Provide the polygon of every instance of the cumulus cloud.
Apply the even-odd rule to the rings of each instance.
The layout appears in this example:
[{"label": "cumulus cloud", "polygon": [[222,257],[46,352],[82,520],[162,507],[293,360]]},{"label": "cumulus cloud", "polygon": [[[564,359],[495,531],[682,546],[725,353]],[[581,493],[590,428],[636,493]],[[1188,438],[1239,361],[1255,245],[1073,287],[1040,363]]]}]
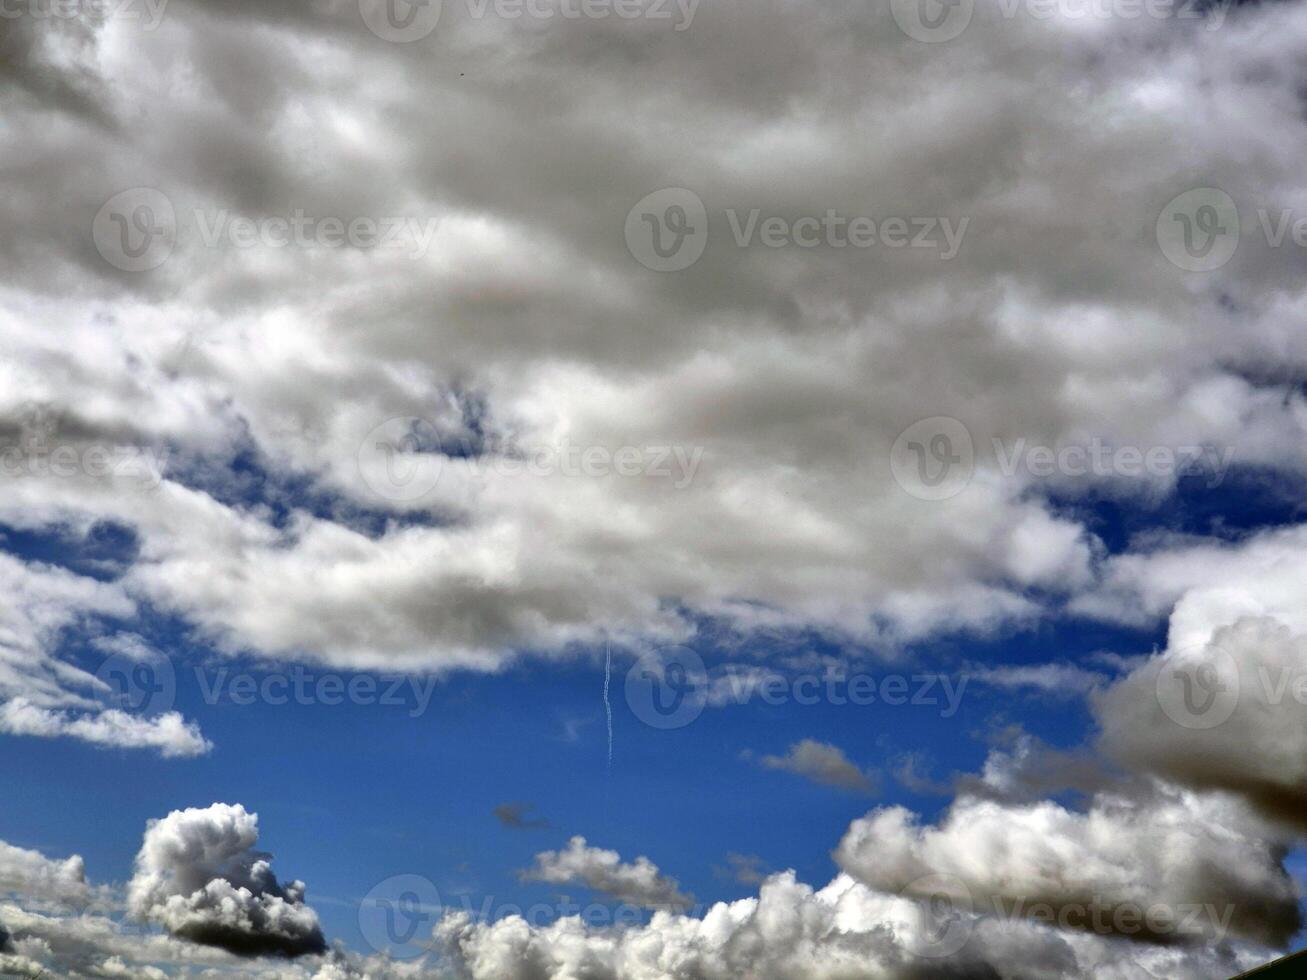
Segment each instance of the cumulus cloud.
[{"label": "cumulus cloud", "polygon": [[675,879],[663,875],[647,857],[640,856],[630,863],[623,863],[618,852],[589,846],[583,836],[573,836],[563,850],[542,852],[536,855],[534,865],[522,873],[523,880],[545,882],[558,885],[579,884],[619,902],[644,908],[665,909],[685,908],[693,904],[693,897],[682,893]]},{"label": "cumulus cloud", "polygon": [[[834,977],[876,980],[1018,976],[1035,980],[1055,980],[1069,976],[1125,978],[1153,975],[1193,980],[1235,972],[1257,962],[1258,950],[1236,944],[1188,949],[1141,945],[1107,937],[1063,932],[1019,919],[935,918],[927,904],[906,897],[878,893],[843,874],[818,891],[786,872],[767,879],[756,897],[713,906],[701,919],[659,911],[646,926],[623,929],[592,929],[573,916],[544,927],[532,926],[516,915],[491,923],[476,923],[467,912],[449,913],[436,928],[436,937],[461,975],[476,980],[561,980],[582,975],[600,980],[665,980],[669,977],[733,980],[744,975],[759,980],[829,980]],[[938,944],[953,929],[961,930],[948,940],[951,950]]]},{"label": "cumulus cloud", "polygon": [[[396,963],[387,957],[360,955],[339,946],[308,953],[291,962],[280,944],[257,939],[267,956],[249,957],[250,936],[241,937],[235,950],[196,942],[195,937],[147,928],[123,915],[127,899],[118,887],[88,883],[80,856],[59,860],[0,841],[0,974],[28,978],[55,977],[82,980],[93,978],[131,978],[135,980],[186,980],[193,978],[244,980],[448,980],[447,969],[427,963]],[[242,856],[224,860],[218,851],[230,854],[233,848],[216,843],[225,832],[215,830],[217,821],[211,821],[201,841],[192,836],[186,860],[194,869],[201,863],[227,867],[235,878],[259,875]],[[249,911],[249,896],[239,892],[224,895],[224,919],[241,915],[252,921],[261,917]],[[276,912],[269,910],[266,918],[276,918]],[[288,896],[292,886],[281,886]],[[205,873],[195,873],[192,882]],[[234,906],[244,904],[244,913]]]},{"label": "cumulus cloud", "polygon": [[[907,892],[941,874],[959,882],[976,905],[993,915],[1028,914],[1031,907],[1047,907],[1071,928],[1119,930],[1117,908],[1130,908],[1134,917],[1128,935],[1160,942],[1222,942],[1230,933],[1269,947],[1283,945],[1301,926],[1298,889],[1281,864],[1286,847],[1273,841],[1236,800],[1161,787],[1142,800],[1104,792],[1096,796],[1086,812],[1076,812],[1049,800],[1020,805],[967,797],[956,799],[938,824],[922,826],[915,815],[901,807],[886,807],[852,823],[834,854],[843,870],[878,890]],[[1142,920],[1147,909],[1159,908],[1158,927]],[[1105,910],[1099,927],[1085,911],[1096,906]]]},{"label": "cumulus cloud", "polygon": [[1238,793],[1274,819],[1293,824],[1300,833],[1307,825],[1307,636],[1291,630],[1276,618],[1251,616],[1215,630],[1209,643],[1189,648],[1171,646],[1107,690],[1095,702],[1103,750],[1128,766],[1188,785]]},{"label": "cumulus cloud", "polygon": [[[401,963],[324,947],[320,940],[297,962],[247,958],[253,944],[272,958],[288,954],[287,944],[316,930],[316,917],[283,914],[272,900],[302,901],[302,885],[278,885],[258,851],[255,818],[239,807],[217,804],[205,810],[178,811],[150,825],[127,897],[130,907],[159,917],[170,933],[141,932],[100,914],[51,915],[0,903],[8,944],[0,947],[0,968],[35,976],[53,966],[60,976],[165,978],[190,975],[286,980],[561,980],[581,975],[603,980],[664,980],[671,975],[721,980],[803,980],[1018,976],[1041,980],[1088,976],[1127,980],[1146,974],[1198,980],[1240,972],[1268,958],[1270,950],[1247,934],[1275,930],[1285,913],[1284,891],[1262,852],[1231,830],[1243,812],[1225,802],[1170,790],[1132,815],[1125,801],[1100,802],[1084,817],[1034,807],[1033,816],[1005,815],[998,824],[1051,835],[1034,851],[1025,843],[1004,854],[993,818],[962,800],[939,828],[926,829],[883,810],[854,823],[841,846],[850,868],[817,890],[787,871],[764,879],[756,896],[714,906],[699,917],[660,907],[645,925],[601,928],[569,916],[542,927],[515,916],[479,923],[466,912],[451,912],[437,925],[434,938],[444,958]],[[1260,928],[1239,912],[1209,920],[1231,927],[1223,940],[1193,945],[1176,936],[1107,928],[1068,928],[1037,912],[1040,900],[1055,905],[1060,899],[1041,885],[1059,879],[1124,895],[1151,875],[1159,879],[1143,892],[1162,905],[1178,891],[1190,900],[1262,896]],[[545,881],[583,884],[617,897],[686,898],[643,857],[631,865],[574,837],[565,851],[541,854],[536,866]],[[4,853],[16,890],[50,891],[50,878],[73,890],[82,878],[80,861],[51,862],[36,852]],[[973,831],[992,845],[965,869],[956,867],[958,838]],[[927,859],[933,866],[954,867],[947,889],[913,877]],[[1028,906],[988,901],[1014,892],[993,885],[1023,882]],[[1120,852],[1149,857],[1142,867],[1126,867]],[[240,932],[236,945],[197,942],[206,936],[230,939]],[[234,887],[218,894],[208,887],[219,880]],[[1235,882],[1221,880],[1232,869],[1243,875]],[[1113,829],[1128,836],[1114,844]]]},{"label": "cumulus cloud", "polygon": [[304,883],[296,881],[280,884],[270,868],[271,855],[254,849],[258,841],[258,819],[241,806],[217,803],[207,808],[179,810],[149,824],[128,889],[128,904],[133,916],[163,925],[172,935],[203,945],[213,945],[239,955],[279,955],[289,957],[325,951],[326,945],[315,912],[304,903]]},{"label": "cumulus cloud", "polygon": [[20,848],[0,841],[0,894],[17,894],[29,899],[50,900],[67,903],[85,902],[92,894],[86,879],[84,861],[78,854],[61,861],[49,859],[37,851]]},{"label": "cumulus cloud", "polygon": [[847,758],[843,751],[834,745],[811,739],[804,739],[792,745],[783,756],[765,755],[758,760],[763,767],[787,772],[820,784],[858,792],[870,792],[874,786],[871,777]]}]

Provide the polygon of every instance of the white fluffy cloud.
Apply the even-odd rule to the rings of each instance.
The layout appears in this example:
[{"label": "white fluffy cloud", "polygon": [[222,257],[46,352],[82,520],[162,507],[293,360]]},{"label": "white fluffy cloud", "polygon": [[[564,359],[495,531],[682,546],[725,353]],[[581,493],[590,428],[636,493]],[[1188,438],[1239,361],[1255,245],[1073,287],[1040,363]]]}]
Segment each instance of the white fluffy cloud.
[{"label": "white fluffy cloud", "polygon": [[[1153,933],[1156,941],[1219,942],[1231,934],[1271,946],[1284,944],[1301,926],[1298,889],[1281,864],[1285,852],[1234,800],[1161,788],[1140,800],[1104,792],[1095,797],[1086,812],[1076,812],[1051,801],[1019,805],[966,797],[956,800],[938,825],[921,827],[916,816],[901,807],[889,807],[853,822],[834,854],[844,871],[881,891],[913,893],[919,882],[929,886],[937,874],[960,881],[977,910],[996,915],[1029,914],[1032,907],[1048,906],[1073,928],[1118,932],[1116,910],[1127,906],[1135,917],[1129,926],[1136,938]],[[1145,911],[1157,907],[1156,930],[1142,921]],[[1101,926],[1093,922],[1093,906],[1102,907]]]},{"label": "white fluffy cloud", "polygon": [[537,853],[534,865],[521,874],[524,880],[545,882],[558,885],[579,884],[617,901],[643,908],[666,909],[686,908],[693,903],[693,898],[681,892],[675,879],[666,876],[646,857],[640,856],[632,863],[622,862],[618,852],[589,846],[584,837],[576,836],[570,839],[565,849]]},{"label": "white fluffy cloud", "polygon": [[26,563],[0,553],[0,659],[0,733],[44,737],[68,736],[103,746],[153,749],[165,756],[195,756],[212,748],[194,723],[171,711],[150,718],[105,706],[112,692],[106,682],[56,655],[61,631],[102,616],[130,616],[136,608],[121,586],[37,563]]},{"label": "white fluffy cloud", "polygon": [[255,850],[258,839],[257,817],[240,806],[217,803],[208,808],[176,811],[149,824],[128,889],[128,906],[135,917],[163,925],[172,935],[200,944],[215,946],[240,955],[280,955],[290,957],[325,951],[326,946],[315,912],[305,904],[303,882],[279,883],[270,867],[271,855]]},{"label": "white fluffy cloud", "polygon": [[80,716],[38,707],[24,698],[17,698],[0,705],[0,730],[10,734],[45,737],[68,736],[99,745],[127,748],[152,748],[166,757],[184,757],[205,754],[213,745],[202,736],[194,723],[186,722],[178,712],[168,712],[153,718],[144,718],[114,709],[103,710],[93,715]]},{"label": "white fluffy cloud", "polygon": [[928,977],[1018,976],[1035,980],[1056,980],[1070,976],[1124,978],[1162,975],[1190,980],[1231,974],[1256,963],[1259,951],[1235,945],[1209,949],[1182,949],[1134,944],[1123,940],[1060,931],[1017,919],[954,920],[965,935],[961,948],[944,953],[937,946],[940,924],[920,901],[876,892],[843,875],[816,891],[786,872],[766,880],[757,897],[715,906],[699,919],[658,912],[647,926],[621,930],[590,929],[573,917],[539,929],[514,916],[489,924],[475,922],[464,912],[450,913],[437,928],[437,935],[461,976],[479,980],[559,980],[581,976],[602,980],[732,980],[744,976],[765,980],[923,980]]}]

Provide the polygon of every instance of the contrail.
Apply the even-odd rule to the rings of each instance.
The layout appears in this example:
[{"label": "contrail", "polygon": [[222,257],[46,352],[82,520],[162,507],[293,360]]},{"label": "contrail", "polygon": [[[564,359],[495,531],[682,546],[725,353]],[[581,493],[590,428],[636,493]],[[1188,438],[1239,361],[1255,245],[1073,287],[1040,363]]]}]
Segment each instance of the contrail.
[{"label": "contrail", "polygon": [[613,755],[613,719],[609,695],[611,676],[612,661],[611,646],[610,642],[606,641],[606,660],[604,690],[603,694],[607,723],[608,747],[608,769],[610,774]]}]

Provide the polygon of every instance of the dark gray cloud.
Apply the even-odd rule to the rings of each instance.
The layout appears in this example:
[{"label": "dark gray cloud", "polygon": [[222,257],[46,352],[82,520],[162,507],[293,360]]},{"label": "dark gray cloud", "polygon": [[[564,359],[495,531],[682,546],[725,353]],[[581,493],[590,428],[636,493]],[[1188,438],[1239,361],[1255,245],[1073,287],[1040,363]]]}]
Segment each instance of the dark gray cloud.
[{"label": "dark gray cloud", "polygon": [[494,815],[504,827],[516,830],[545,829],[550,826],[549,821],[542,817],[529,817],[528,813],[534,809],[533,805],[517,801],[500,804],[493,809]]},{"label": "dark gray cloud", "polygon": [[858,792],[871,792],[874,787],[872,776],[849,760],[842,750],[833,745],[812,739],[804,739],[794,743],[782,756],[764,755],[758,760],[761,767],[787,772],[820,784]]}]

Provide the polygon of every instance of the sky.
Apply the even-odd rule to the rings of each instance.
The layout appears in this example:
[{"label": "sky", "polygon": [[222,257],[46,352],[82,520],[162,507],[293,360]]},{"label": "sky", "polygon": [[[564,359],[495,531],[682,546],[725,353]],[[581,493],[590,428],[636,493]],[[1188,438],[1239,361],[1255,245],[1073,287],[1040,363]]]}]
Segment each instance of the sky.
[{"label": "sky", "polygon": [[1307,339],[1300,313],[1307,248],[1305,6],[1120,0],[262,0],[13,0],[0,6],[0,222],[0,591],[0,976],[203,980],[827,980],[1228,978],[1306,943],[1307,807]]}]

